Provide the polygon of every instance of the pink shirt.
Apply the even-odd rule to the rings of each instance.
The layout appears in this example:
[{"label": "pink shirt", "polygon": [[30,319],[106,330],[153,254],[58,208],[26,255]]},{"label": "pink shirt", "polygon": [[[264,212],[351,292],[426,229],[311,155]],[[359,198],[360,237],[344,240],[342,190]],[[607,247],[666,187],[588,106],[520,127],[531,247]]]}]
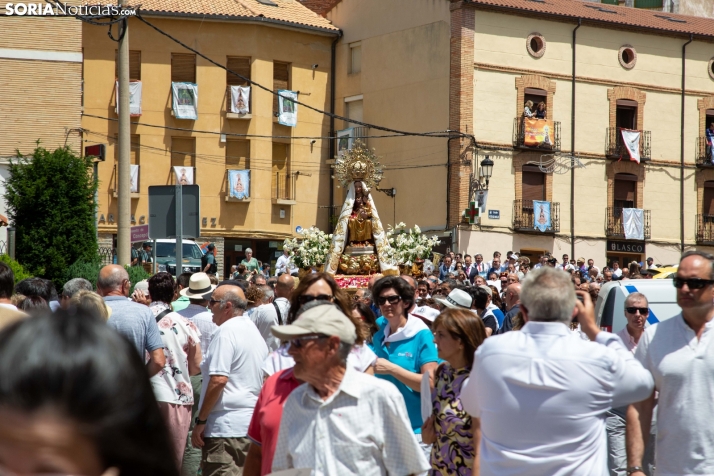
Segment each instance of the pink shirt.
[{"label": "pink shirt", "polygon": [[629,333],[626,326],[622,330],[617,333],[628,350],[634,354],[637,348],[637,344],[634,339]]},{"label": "pink shirt", "polygon": [[273,459],[277,443],[284,404],[291,392],[302,384],[293,376],[293,369],[291,368],[276,373],[269,377],[265,382],[257,401],[248,431],[248,437],[262,448],[261,476],[271,473]]}]

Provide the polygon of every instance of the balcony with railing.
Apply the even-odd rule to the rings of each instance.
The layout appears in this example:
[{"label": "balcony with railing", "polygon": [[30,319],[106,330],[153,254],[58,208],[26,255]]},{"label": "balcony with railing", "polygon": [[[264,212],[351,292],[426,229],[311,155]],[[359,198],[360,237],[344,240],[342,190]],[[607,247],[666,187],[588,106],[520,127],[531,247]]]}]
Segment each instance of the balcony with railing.
[{"label": "balcony with railing", "polygon": [[[623,140],[620,130],[622,128],[614,127],[608,127],[606,135],[606,145],[605,152],[607,157],[621,159],[619,158],[629,159],[629,154]],[[641,131],[639,147],[640,153],[640,161],[647,161],[651,160],[651,136],[650,131]]]},{"label": "balcony with railing", "polygon": [[698,214],[696,218],[696,243],[706,245],[714,245],[714,215],[710,215]]},{"label": "balcony with railing", "polygon": [[696,148],[696,156],[695,158],[697,167],[714,167],[714,160],[712,160],[712,147],[707,144],[707,140],[705,136],[697,137]]},{"label": "balcony with railing", "polygon": [[535,121],[543,121],[542,128],[539,123],[538,127],[531,128],[523,117],[518,117],[514,119],[513,130],[513,147],[528,150],[544,150],[558,152],[561,150],[561,129],[560,122],[547,121],[543,119],[532,119]]},{"label": "balcony with railing", "polygon": [[[623,208],[619,207],[608,207],[607,210],[606,234],[608,238],[614,238],[625,239],[624,229],[622,215]],[[643,231],[644,239],[651,239],[651,210],[644,210],[643,216],[644,220],[643,227]]]},{"label": "balcony with railing", "polygon": [[551,226],[543,232],[535,228],[537,218],[534,209],[533,200],[515,200],[513,206],[513,227],[514,231],[523,232],[546,233],[554,234],[560,231],[559,212],[559,202],[551,202]]},{"label": "balcony with railing", "polygon": [[340,156],[352,148],[357,140],[361,141],[364,146],[368,146],[368,139],[370,131],[368,127],[351,127],[337,132],[337,135],[335,148],[336,154],[339,157]]},{"label": "balcony with railing", "polygon": [[295,199],[296,175],[276,172],[273,176],[272,193],[272,203],[282,205],[294,205],[297,203]]}]

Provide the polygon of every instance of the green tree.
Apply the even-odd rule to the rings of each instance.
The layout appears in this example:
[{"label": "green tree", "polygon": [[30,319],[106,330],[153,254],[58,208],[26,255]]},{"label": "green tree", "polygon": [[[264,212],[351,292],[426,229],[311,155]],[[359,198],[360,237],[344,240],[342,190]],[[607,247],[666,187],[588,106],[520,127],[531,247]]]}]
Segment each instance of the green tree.
[{"label": "green tree", "polygon": [[31,155],[23,156],[18,152],[17,159],[11,161],[5,196],[9,217],[16,229],[16,258],[34,275],[54,280],[57,286],[62,285],[65,270],[76,261],[94,262],[97,258],[97,243],[94,224],[94,196],[96,185],[93,180],[91,159],[78,157],[68,146],[50,152],[39,145]]}]

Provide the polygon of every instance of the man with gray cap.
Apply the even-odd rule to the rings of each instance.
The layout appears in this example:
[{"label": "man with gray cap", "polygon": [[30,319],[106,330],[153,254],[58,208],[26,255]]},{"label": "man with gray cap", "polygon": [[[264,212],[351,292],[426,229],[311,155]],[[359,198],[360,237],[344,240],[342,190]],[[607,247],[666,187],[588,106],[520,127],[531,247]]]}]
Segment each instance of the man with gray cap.
[{"label": "man with gray cap", "polygon": [[294,376],[305,383],[293,391],[284,406],[272,468],[273,472],[293,468],[311,468],[314,476],[357,474],[361,476],[418,474],[428,470],[430,466],[418,445],[410,424],[403,398],[395,386],[389,382],[356,371],[345,364],[356,338],[355,325],[334,304],[324,304],[306,311],[291,325],[271,327],[273,334],[281,340],[291,342],[289,353],[295,359]]}]

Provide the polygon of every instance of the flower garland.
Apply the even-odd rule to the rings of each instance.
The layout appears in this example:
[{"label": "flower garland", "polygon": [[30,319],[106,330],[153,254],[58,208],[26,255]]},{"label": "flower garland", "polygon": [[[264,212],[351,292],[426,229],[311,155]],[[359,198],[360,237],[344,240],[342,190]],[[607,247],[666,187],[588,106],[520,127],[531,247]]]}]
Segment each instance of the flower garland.
[{"label": "flower garland", "polygon": [[300,268],[317,267],[323,265],[329,252],[332,236],[331,234],[327,234],[314,226],[301,232],[301,237],[290,239],[286,239],[283,244],[283,248],[288,250],[291,262],[296,266]]},{"label": "flower garland", "polygon": [[391,247],[390,257],[396,264],[410,266],[416,261],[426,259],[431,255],[433,247],[439,244],[440,240],[435,235],[430,238],[421,232],[420,228],[416,225],[411,229],[406,229],[406,225],[402,222],[397,224],[393,229],[390,224],[387,233],[388,240]]}]

